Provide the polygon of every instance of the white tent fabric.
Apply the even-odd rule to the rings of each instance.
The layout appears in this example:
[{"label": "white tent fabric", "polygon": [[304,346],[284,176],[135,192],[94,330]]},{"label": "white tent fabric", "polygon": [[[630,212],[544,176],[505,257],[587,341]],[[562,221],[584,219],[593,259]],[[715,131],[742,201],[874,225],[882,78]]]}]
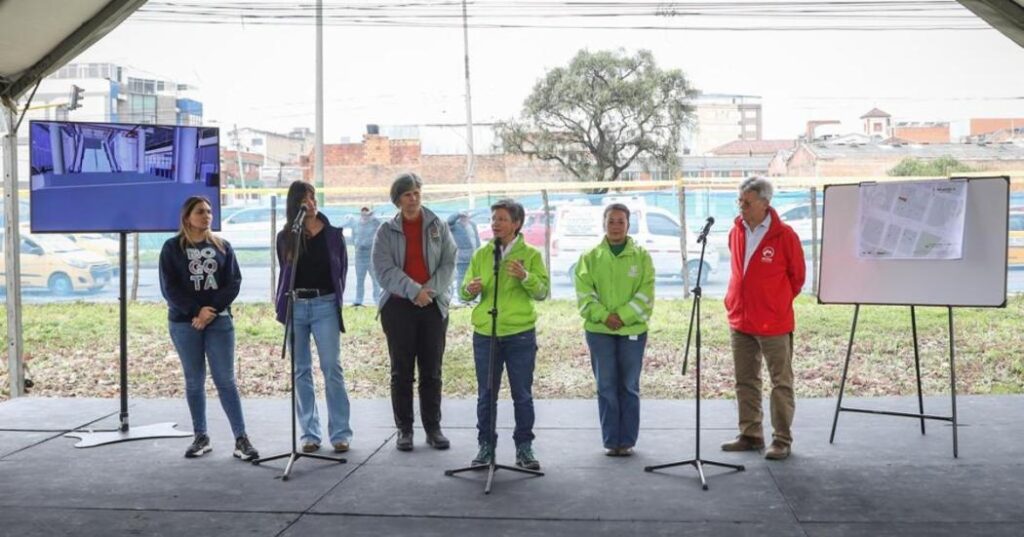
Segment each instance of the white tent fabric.
[{"label": "white tent fabric", "polygon": [[0,96],[12,101],[29,89],[40,79],[69,61],[108,33],[141,6],[146,0],[0,0]]},{"label": "white tent fabric", "polygon": [[16,140],[16,124],[19,116],[15,106],[17,99],[50,73],[58,69],[108,33],[144,4],[146,0],[0,0],[0,141],[0,167],[3,171],[5,264],[7,327],[8,374],[11,398],[24,394],[21,327],[19,226],[17,213]]},{"label": "white tent fabric", "polygon": [[964,6],[993,27],[1024,48],[1024,0],[957,0]]},{"label": "white tent fabric", "polygon": [[[9,276],[18,274],[17,207],[16,177],[14,169],[15,134],[12,129],[17,120],[14,102],[44,77],[72,59],[112,30],[145,3],[147,0],[0,0],[0,121],[0,132],[3,142],[0,152],[3,156],[5,214],[11,217],[5,219],[6,269]],[[1024,0],[958,0],[966,7],[1015,42],[1024,48]],[[17,277],[7,277],[7,295],[9,374],[12,398],[23,392],[20,301],[20,288]]]}]

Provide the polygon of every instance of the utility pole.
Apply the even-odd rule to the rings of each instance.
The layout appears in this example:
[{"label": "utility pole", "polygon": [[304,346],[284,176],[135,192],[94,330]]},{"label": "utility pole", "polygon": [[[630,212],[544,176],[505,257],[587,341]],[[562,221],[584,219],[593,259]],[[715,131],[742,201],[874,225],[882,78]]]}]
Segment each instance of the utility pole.
[{"label": "utility pole", "polygon": [[[475,161],[473,135],[473,128],[471,96],[468,25],[467,4],[466,0],[462,0],[463,27],[464,33],[464,66],[466,91],[465,96],[466,107],[467,151],[466,174],[465,181],[467,185],[472,184],[475,172]],[[475,194],[470,190],[469,193],[469,209],[475,208]]]},{"label": "utility pole", "polygon": [[245,174],[243,166],[241,137],[240,139],[240,132],[236,122],[234,128],[236,151],[237,164],[238,168],[243,199],[243,205],[247,205],[248,197],[246,193]]},{"label": "utility pole", "polygon": [[315,160],[314,178],[317,195],[317,202],[321,207],[324,203],[324,145],[323,141],[324,129],[323,61],[323,0],[317,0],[316,7],[316,93]]},{"label": "utility pole", "polygon": [[18,228],[18,216],[17,141],[16,127],[17,121],[17,109],[14,103],[6,100],[0,100],[0,154],[3,159],[0,166],[3,170],[3,199],[5,216],[3,237],[6,274],[5,282],[6,288],[7,339],[6,346],[8,362],[9,397],[13,399],[25,395],[24,352],[22,333],[21,279],[13,276],[21,274],[20,255],[20,234]]}]

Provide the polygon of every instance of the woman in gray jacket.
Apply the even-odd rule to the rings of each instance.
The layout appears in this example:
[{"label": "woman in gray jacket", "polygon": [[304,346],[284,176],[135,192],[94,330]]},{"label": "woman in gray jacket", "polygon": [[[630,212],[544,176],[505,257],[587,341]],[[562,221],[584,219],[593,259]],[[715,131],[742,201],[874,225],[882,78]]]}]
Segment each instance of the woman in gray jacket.
[{"label": "woman in gray jacket", "polygon": [[378,301],[381,323],[387,339],[391,363],[391,396],[397,432],[396,449],[407,452],[413,449],[413,384],[417,365],[419,372],[419,390],[421,417],[428,444],[436,449],[447,449],[451,443],[441,432],[442,359],[445,347],[451,284],[453,279],[457,249],[447,224],[431,211],[421,206],[422,179],[414,173],[409,172],[398,176],[391,185],[391,200],[400,210],[394,218],[381,224],[375,235],[372,252],[373,270],[381,288]]}]

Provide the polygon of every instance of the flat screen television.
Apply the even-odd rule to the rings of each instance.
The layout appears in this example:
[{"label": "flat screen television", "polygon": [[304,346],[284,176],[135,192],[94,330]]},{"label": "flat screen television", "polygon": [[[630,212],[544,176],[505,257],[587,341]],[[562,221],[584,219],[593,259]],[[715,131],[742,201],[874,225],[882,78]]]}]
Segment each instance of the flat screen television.
[{"label": "flat screen television", "polygon": [[157,232],[178,231],[181,206],[190,195],[201,195],[210,200],[213,210],[213,229],[220,230],[220,174],[219,129],[207,127],[74,122],[62,121],[30,121],[30,175],[31,231],[35,233],[56,232]]}]

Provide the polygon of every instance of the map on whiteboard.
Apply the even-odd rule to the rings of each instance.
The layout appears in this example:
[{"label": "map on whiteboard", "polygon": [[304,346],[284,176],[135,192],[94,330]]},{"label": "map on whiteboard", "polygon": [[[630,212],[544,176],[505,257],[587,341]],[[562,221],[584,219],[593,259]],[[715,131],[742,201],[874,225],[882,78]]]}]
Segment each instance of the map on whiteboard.
[{"label": "map on whiteboard", "polygon": [[961,259],[962,250],[967,181],[957,180],[937,180],[900,183],[861,185],[858,218],[858,257],[868,259]]}]

